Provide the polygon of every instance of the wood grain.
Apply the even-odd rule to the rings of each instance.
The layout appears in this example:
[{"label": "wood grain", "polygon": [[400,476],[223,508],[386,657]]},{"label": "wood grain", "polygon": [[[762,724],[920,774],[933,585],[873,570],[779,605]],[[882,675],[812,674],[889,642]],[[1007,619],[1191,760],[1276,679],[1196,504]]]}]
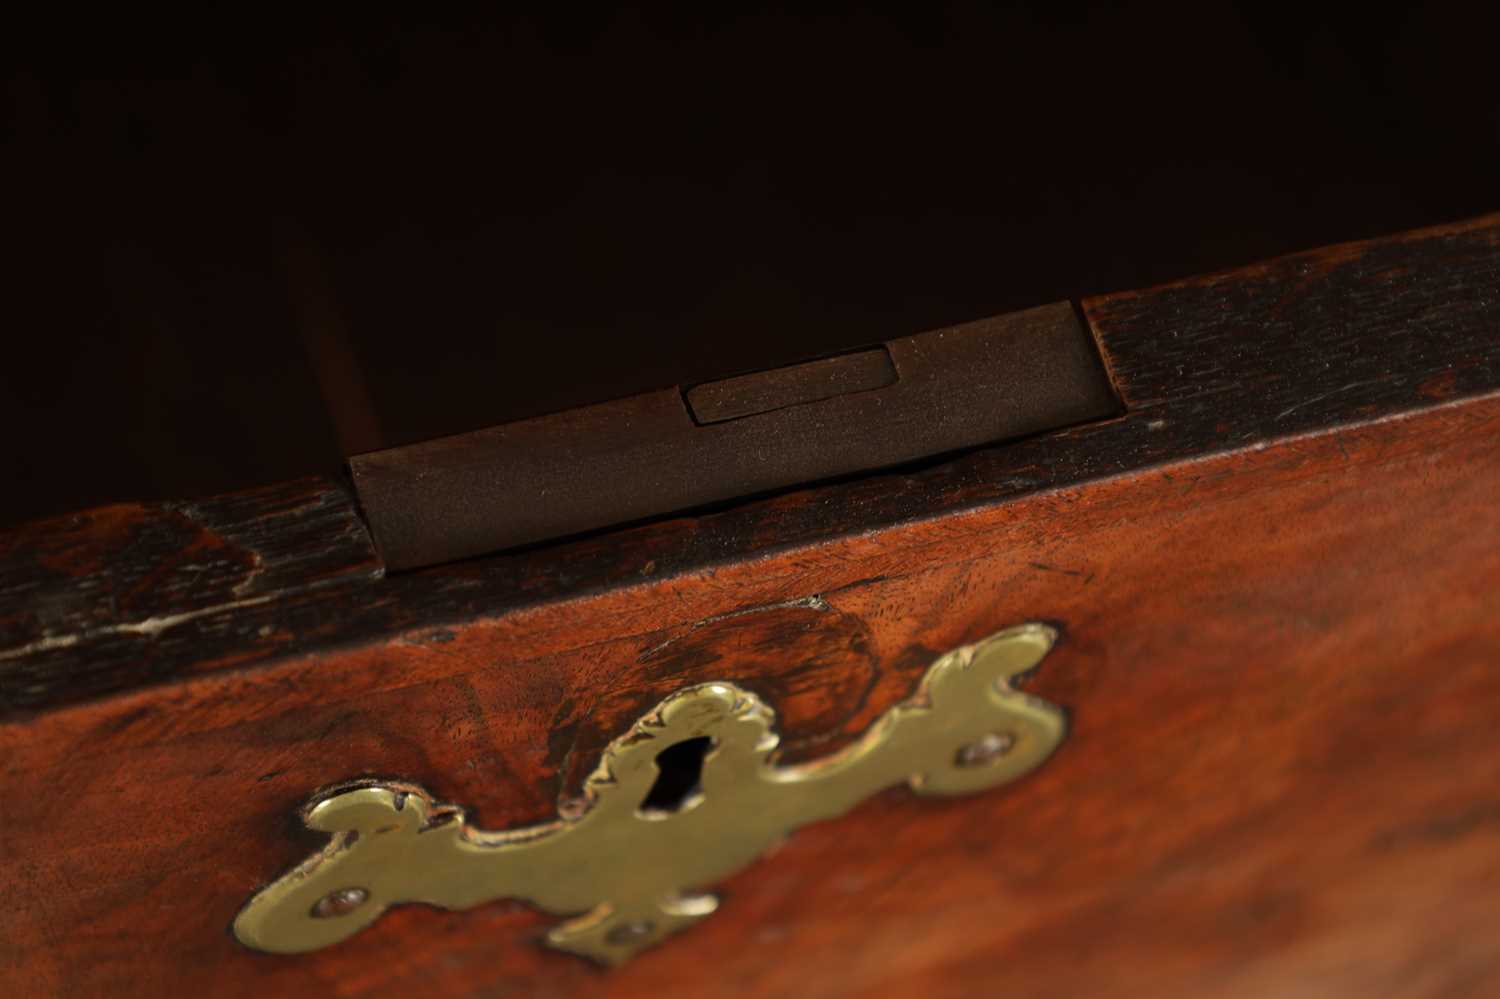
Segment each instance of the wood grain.
[{"label": "wood grain", "polygon": [[[2,724],[0,979],[16,995],[781,995],[1463,996],[1500,991],[1500,543],[1500,425],[1495,220],[1085,304],[1131,413],[1120,420],[945,463],[483,563],[377,581],[340,579],[237,612],[234,631],[184,624],[148,681],[60,691]],[[1031,689],[1071,710],[1072,735],[1043,770],[1004,792],[939,803],[891,791],[838,821],[810,828],[723,886],[724,906],[702,925],[610,974],[538,945],[548,920],[508,902],[457,915],[412,906],[329,952],[286,958],[244,951],[225,930],[248,895],[319,844],[295,823],[296,809],[314,789],[364,774],[416,780],[490,829],[545,819],[572,797],[604,743],[645,707],[688,682],[731,678],[776,704],[791,759],[845,744],[909,689],[935,655],[1011,623],[1052,620],[1064,633]]]},{"label": "wood grain", "polygon": [[384,575],[371,543],[345,492],[319,479],[305,479],[199,501],[164,503],[125,503],[39,521],[0,535],[0,715],[24,706],[45,704],[69,691],[98,688],[98,670],[114,670],[112,685],[144,685],[182,665],[170,656],[174,636],[216,624],[225,643],[252,646],[275,632],[262,616],[253,621],[246,611],[320,589],[372,582]]},{"label": "wood grain", "polygon": [[[286,594],[264,605],[201,615],[176,627],[147,634],[93,635],[87,628],[54,630],[68,645],[0,644],[0,712],[18,714],[77,702],[222,667],[241,668],[412,628],[437,627],[477,615],[502,615],[629,585],[638,579],[698,574],[711,567],[816,545],[847,535],[940,516],[958,515],[1058,488],[1324,429],[1353,420],[1370,420],[1488,391],[1500,384],[1500,220],[1497,216],[1309,253],[1148,291],[1084,300],[1084,310],[1129,413],[1120,419],[876,475],[526,551],[385,578],[368,574]],[[31,607],[25,592],[0,592],[0,621]],[[707,589],[692,596],[699,618],[723,609],[720,595]],[[772,599],[775,583],[736,597],[745,605]],[[88,543],[108,551],[108,535]]]}]

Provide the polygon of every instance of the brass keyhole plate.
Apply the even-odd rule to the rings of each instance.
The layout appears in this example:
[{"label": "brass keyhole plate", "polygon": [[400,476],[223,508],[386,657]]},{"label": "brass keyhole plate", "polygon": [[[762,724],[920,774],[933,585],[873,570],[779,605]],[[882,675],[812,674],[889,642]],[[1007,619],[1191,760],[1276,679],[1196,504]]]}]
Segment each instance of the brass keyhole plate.
[{"label": "brass keyhole plate", "polygon": [[[719,902],[706,889],[744,867],[797,828],[844,814],[877,791],[903,783],[920,795],[961,795],[992,788],[1021,777],[1045,761],[1065,735],[1065,718],[1059,708],[1011,688],[1011,679],[1035,667],[1052,647],[1057,633],[1045,624],[1025,624],[948,653],[929,668],[912,696],[885,712],[859,740],[837,753],[797,766],[776,766],[774,712],[753,694],[725,681],[700,684],[672,694],[608,746],[585,786],[585,806],[576,816],[515,830],[485,831],[468,825],[461,808],[437,804],[420,786],[368,784],[311,802],[303,816],[309,828],[333,834],[328,846],[254,895],[232,924],[236,937],[248,947],[279,953],[306,952],[334,944],[370,925],[390,906],[418,902],[458,911],[507,897],[568,918],[548,932],[548,944],[611,966],[712,914]],[[693,740],[700,765],[696,784],[667,797],[667,807],[648,806],[661,774],[660,753]]]}]

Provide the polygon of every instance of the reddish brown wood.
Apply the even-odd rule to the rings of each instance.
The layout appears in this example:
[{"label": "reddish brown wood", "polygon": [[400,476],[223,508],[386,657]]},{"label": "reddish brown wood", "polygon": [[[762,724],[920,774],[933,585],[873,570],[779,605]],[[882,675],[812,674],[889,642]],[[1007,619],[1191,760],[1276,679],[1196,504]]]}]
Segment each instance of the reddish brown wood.
[{"label": "reddish brown wood", "polygon": [[[1319,313],[1305,296],[1396,251],[1381,244],[1088,304],[1132,415],[1049,443],[1070,480],[1019,491],[968,478],[975,464],[928,470],[898,489],[927,489],[933,516],[849,519],[838,533],[798,520],[819,497],[835,506],[869,494],[857,483],[759,505],[760,530],[785,542],[760,554],[680,565],[691,532],[731,538],[741,512],[617,535],[609,585],[580,585],[556,551],[548,600],[515,598],[547,583],[514,576],[507,599],[482,567],[286,598],[277,613],[299,626],[359,591],[381,616],[290,632],[278,655],[235,659],[215,644],[201,671],[103,696],[61,701],[2,725],[0,977],[12,994],[421,995],[1102,995],[1485,995],[1500,988],[1500,607],[1500,392],[1495,391],[1494,295],[1473,282],[1496,267],[1473,248],[1465,279],[1409,308],[1391,291],[1364,341],[1341,326],[1338,294]],[[295,810],[313,789],[363,774],[414,779],[492,828],[540,820],[573,795],[604,742],[663,695],[693,681],[733,678],[779,707],[790,758],[820,754],[847,741],[908,690],[936,653],[1029,618],[1058,622],[1065,638],[1032,681],[1032,690],[1071,709],[1072,733],[1052,762],[1019,785],[975,798],[933,802],[892,791],[841,820],[808,829],[724,886],[722,910],[697,928],[609,974],[538,946],[545,919],[509,902],[463,914],[408,908],[333,950],[290,959],[246,952],[225,931],[249,893],[318,845],[295,825]],[[1299,374],[1302,396],[1277,381],[1227,389],[1183,340],[1209,344],[1227,367],[1252,365],[1250,341],[1288,342],[1300,328],[1344,359],[1348,370]],[[1425,355],[1387,344],[1382,375],[1356,359],[1402,331],[1428,339]],[[1045,477],[1026,445],[979,467]],[[1482,245],[1491,227],[1423,238]],[[1106,433],[1116,442],[1114,467],[1089,450]],[[1259,425],[1285,428],[1242,437],[1252,399]],[[543,562],[530,555],[502,562],[508,571]]]},{"label": "reddish brown wood", "polygon": [[[57,623],[54,636],[77,641],[34,647],[35,630],[14,637],[0,624],[0,717],[69,704],[220,668],[240,668],[481,615],[499,615],[631,583],[641,577],[686,574],[921,519],[964,514],[1028,495],[1333,427],[1353,419],[1374,419],[1500,388],[1500,215],[1488,218],[1309,253],[1153,290],[1084,301],[1112,377],[1129,410],[1123,419],[755,502],[687,519],[666,520],[561,544],[389,578],[357,573],[304,589],[290,589],[273,602],[219,612],[193,597],[192,573],[165,573],[159,583],[205,614],[150,634]],[[346,500],[338,512],[340,557],[367,558],[368,545]],[[0,622],[26,618],[32,606],[25,591],[0,587]],[[260,538],[321,558],[331,542],[296,532]],[[87,541],[90,551],[109,552],[116,540],[104,531]],[[25,583],[35,568],[25,561],[13,575]],[[218,501],[252,507],[242,496]],[[705,594],[718,607],[725,595]],[[115,624],[140,623],[121,614]]]},{"label": "reddish brown wood", "polygon": [[[143,995],[211,988],[216,994],[499,990],[552,994],[598,987],[602,973],[536,946],[541,920],[508,903],[467,915],[404,911],[335,951],[292,959],[247,953],[224,933],[248,891],[308,850],[307,838],[287,835],[295,808],[312,788],[374,770],[418,780],[496,827],[541,818],[577,786],[570,756],[586,756],[647,702],[677,685],[729,674],[776,699],[794,745],[829,748],[904,693],[932,653],[1013,621],[1046,616],[1066,623],[1067,639],[1038,677],[1036,691],[1073,709],[1075,731],[1054,762],[1021,787],[969,801],[931,804],[893,793],[841,821],[810,830],[726,886],[726,906],[708,923],[606,979],[621,996],[667,987],[723,995],[753,984],[771,994],[921,989],[952,994],[1002,988],[1030,995],[1260,993],[1303,982],[1321,993],[1437,994],[1499,980],[1500,768],[1500,627],[1491,596],[1500,584],[1500,532],[1492,507],[1500,482],[1500,399],[1491,399],[1034,499],[973,517],[906,527],[695,579],[644,582],[623,592],[249,672],[214,675],[5,727],[8,977],[34,993],[101,994],[127,981]],[[768,579],[780,598],[715,620],[682,620],[678,595],[695,586],[765,594]]]}]

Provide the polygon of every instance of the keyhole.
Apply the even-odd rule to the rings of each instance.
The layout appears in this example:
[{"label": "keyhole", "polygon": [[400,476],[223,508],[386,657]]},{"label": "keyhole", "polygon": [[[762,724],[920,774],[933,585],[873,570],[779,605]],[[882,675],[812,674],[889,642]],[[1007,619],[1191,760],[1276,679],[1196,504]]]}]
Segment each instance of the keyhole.
[{"label": "keyhole", "polygon": [[701,777],[704,758],[714,743],[709,736],[688,739],[674,744],[658,753],[655,760],[658,771],[657,779],[642,802],[639,810],[645,817],[660,818],[684,810],[701,792]]}]

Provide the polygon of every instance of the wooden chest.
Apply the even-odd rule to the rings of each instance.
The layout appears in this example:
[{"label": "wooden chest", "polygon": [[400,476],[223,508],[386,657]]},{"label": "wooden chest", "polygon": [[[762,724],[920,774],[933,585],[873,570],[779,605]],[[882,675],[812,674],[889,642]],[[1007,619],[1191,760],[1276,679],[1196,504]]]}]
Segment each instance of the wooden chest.
[{"label": "wooden chest", "polygon": [[[493,555],[389,574],[345,486],[317,479],[183,503],[118,505],[35,523],[0,536],[0,991],[13,996],[593,995],[1476,996],[1500,991],[1500,217],[1491,217],[1080,303],[1119,405],[1111,415],[999,444]],[[795,829],[713,884],[661,884],[715,895],[718,909],[611,966],[547,945],[563,917],[503,896],[471,907],[400,904],[336,944],[289,955],[247,947],[238,918],[261,889],[362,844],[305,827],[304,805],[341,791],[387,789],[397,807],[461,805],[466,815],[427,813],[431,827],[554,835],[606,800],[589,774],[668,698],[715,683],[773,710],[778,771],[799,778],[862,750],[946,654],[1028,623],[1056,640],[1015,694],[1063,719],[1043,763],[999,787],[946,797],[895,785]],[[579,860],[528,876],[555,885],[578,863],[634,872],[723,848],[724,832],[674,845],[602,835]],[[369,900],[329,894],[314,917]],[[703,814],[720,791],[702,776]],[[687,786],[661,792],[682,809]]]}]

